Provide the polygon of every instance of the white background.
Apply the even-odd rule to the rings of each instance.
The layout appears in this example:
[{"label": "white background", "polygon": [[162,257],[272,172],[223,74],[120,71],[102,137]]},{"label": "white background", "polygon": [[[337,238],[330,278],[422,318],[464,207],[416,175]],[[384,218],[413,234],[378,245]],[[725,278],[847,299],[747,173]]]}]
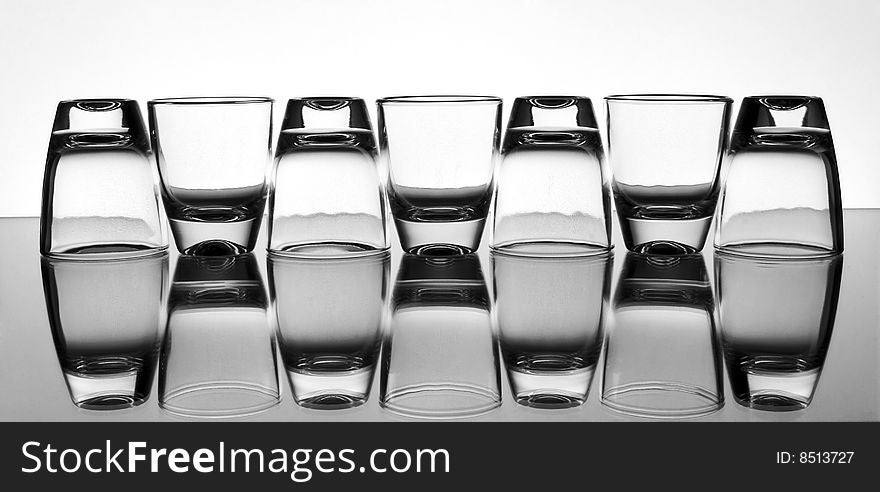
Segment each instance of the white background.
[{"label": "white background", "polygon": [[46,149],[56,103],[64,98],[123,97],[145,101],[157,97],[197,95],[267,95],[277,99],[276,122],[288,97],[318,95],[349,95],[369,100],[393,94],[464,93],[501,95],[509,102],[517,95],[568,94],[591,96],[602,118],[601,97],[611,93],[646,92],[717,93],[738,99],[746,95],[790,93],[822,96],[826,103],[838,157],[845,207],[878,207],[880,136],[869,122],[880,116],[880,2],[869,0],[739,0],[735,2],[681,1],[492,0],[384,1],[364,0],[208,1],[154,0],[137,4],[115,0],[73,1],[0,1],[0,215],[38,215]]}]

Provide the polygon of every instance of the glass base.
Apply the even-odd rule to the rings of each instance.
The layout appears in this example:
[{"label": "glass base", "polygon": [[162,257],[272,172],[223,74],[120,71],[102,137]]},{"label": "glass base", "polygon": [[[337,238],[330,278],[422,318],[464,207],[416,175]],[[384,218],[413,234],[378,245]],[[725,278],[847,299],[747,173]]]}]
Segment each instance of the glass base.
[{"label": "glass base", "polygon": [[169,222],[178,250],[184,255],[207,256],[234,256],[250,252],[254,249],[261,222],[260,218],[254,218],[233,222],[210,222],[188,221],[169,218]]},{"label": "glass base", "polygon": [[701,251],[705,243],[712,220],[711,216],[692,219],[646,219],[626,217],[620,217],[621,230],[626,246],[631,251],[646,254],[689,254]]},{"label": "glass base", "polygon": [[752,243],[747,243],[716,245],[716,250],[722,253],[730,255],[748,257],[778,259],[792,258],[801,259],[811,259],[829,257],[840,253],[843,251],[832,251],[823,247],[811,245],[775,242],[756,242]]},{"label": "glass base", "polygon": [[534,408],[551,409],[578,407],[585,402],[593,376],[595,365],[578,369],[562,371],[527,371],[511,369],[507,371],[512,391],[518,404]]},{"label": "glass base", "polygon": [[430,419],[446,419],[475,417],[486,413],[500,406],[501,402],[500,394],[479,386],[454,383],[437,383],[433,384],[414,385],[398,388],[385,394],[381,402],[381,406],[391,412],[408,417]]},{"label": "glass base", "polygon": [[291,383],[292,392],[296,403],[305,408],[324,410],[332,410],[352,408],[361,405],[367,401],[373,376],[373,366],[347,371],[330,371],[324,372],[288,370],[288,376]]},{"label": "glass base", "polygon": [[491,249],[496,252],[515,256],[542,257],[569,257],[594,256],[608,253],[612,247],[605,245],[568,241],[518,241],[492,245]]},{"label": "glass base", "polygon": [[338,242],[327,242],[323,243],[309,243],[301,244],[283,245],[277,248],[268,248],[268,252],[273,255],[295,258],[325,258],[329,259],[340,258],[350,258],[380,255],[384,254],[390,249],[389,247],[379,248],[373,245],[352,242],[348,243]]},{"label": "glass base", "polygon": [[721,408],[723,403],[722,397],[705,388],[693,385],[659,381],[647,381],[622,385],[606,389],[603,393],[601,401],[603,405],[615,411],[625,414],[639,417],[669,419],[698,417],[713,413]]},{"label": "glass base", "polygon": [[474,252],[478,248],[485,224],[485,217],[480,219],[443,222],[411,221],[394,219],[403,250],[409,253],[432,256],[449,256]]}]

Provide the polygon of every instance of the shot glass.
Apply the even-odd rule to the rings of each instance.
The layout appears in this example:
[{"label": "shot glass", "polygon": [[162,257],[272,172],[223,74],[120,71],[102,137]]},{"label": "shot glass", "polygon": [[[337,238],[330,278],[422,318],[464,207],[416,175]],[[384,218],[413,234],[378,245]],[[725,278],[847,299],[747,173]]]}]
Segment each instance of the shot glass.
[{"label": "shot glass", "polygon": [[804,409],[810,404],[824,364],[833,329],[839,294],[843,261],[842,255],[816,259],[775,259],[753,258],[717,253],[715,261],[720,332],[733,396],[740,405],[760,410],[783,411]]},{"label": "shot glass", "polygon": [[606,341],[602,395],[602,404],[613,410],[630,415],[649,418],[693,418],[713,413],[723,406],[723,391],[721,359],[716,337],[712,291],[702,255],[650,256],[627,252],[615,295],[612,310],[614,322]]},{"label": "shot glass", "polygon": [[107,259],[153,255],[166,249],[167,242],[159,210],[155,172],[149,157],[150,148],[144,123],[136,101],[125,99],[82,99],[60,102],[57,107],[48,153],[43,184],[40,241],[40,253],[56,258]]},{"label": "shot glass", "polygon": [[260,228],[267,192],[267,177],[271,155],[272,115],[273,99],[259,97],[200,97],[158,99],[149,101],[148,106],[152,140],[160,175],[162,196],[171,228],[178,250],[185,255],[222,256],[241,254],[252,251]]},{"label": "shot glass", "polygon": [[475,251],[479,246],[493,192],[493,174],[499,152],[500,124],[502,102],[500,98],[484,96],[406,96],[378,99],[379,129],[379,142],[384,163],[389,172],[387,187],[388,197],[402,247],[406,252],[429,255],[461,254]]},{"label": "shot glass", "polygon": [[519,404],[536,408],[565,408],[579,406],[586,401],[603,343],[603,332],[609,292],[612,256],[608,254],[600,256],[560,258],[513,256],[492,252],[496,323],[503,358],[514,397]]},{"label": "shot glass", "polygon": [[389,254],[376,256],[336,259],[307,259],[270,256],[268,260],[270,293],[276,317],[278,342],[295,401],[303,407],[318,409],[340,409],[360,406],[368,399],[380,346],[386,310],[386,296],[390,261]]},{"label": "shot glass", "polygon": [[167,254],[160,253],[154,256],[112,260],[81,261],[43,257],[41,261],[43,284],[49,321],[61,369],[73,403],[79,407],[92,410],[110,410],[132,407],[144,403],[149,397],[165,320],[163,316],[168,259]]},{"label": "shot glass", "polygon": [[649,254],[687,254],[702,251],[714,213],[720,187],[719,178],[720,163],[726,152],[731,99],[722,96],[674,95],[615,95],[606,97],[608,132],[608,155],[613,171],[613,190],[623,238],[628,250]]},{"label": "shot glass", "polygon": [[502,160],[497,170],[491,248],[510,254],[560,256],[602,254],[611,248],[610,193],[607,175],[604,171],[604,156],[599,132],[590,98],[558,96],[517,98],[512,109],[502,148]]},{"label": "shot glass", "polygon": [[301,98],[289,100],[277,146],[272,190],[269,196],[269,250],[275,254],[309,257],[342,257],[381,253],[389,248],[386,235],[385,194],[376,161],[376,146],[364,100],[356,98]]},{"label": "shot glass", "polygon": [[414,418],[441,419],[472,417],[486,413],[501,405],[500,373],[497,346],[491,323],[489,296],[478,257],[474,254],[445,257],[430,257],[407,254],[402,258],[392,298],[391,323],[384,342],[381,369],[381,406],[390,412]]},{"label": "shot glass", "polygon": [[843,226],[841,194],[835,152],[823,101],[817,97],[795,96],[756,96],[743,99],[731,141],[731,158],[726,170],[716,229],[715,247],[727,253],[763,257],[820,257],[843,252]]},{"label": "shot glass", "polygon": [[237,417],[254,414],[268,409],[280,402],[274,335],[269,327],[266,316],[267,298],[256,261],[252,254],[225,257],[178,257],[169,299],[167,328],[161,356],[159,383],[160,407],[175,415],[203,418]]}]

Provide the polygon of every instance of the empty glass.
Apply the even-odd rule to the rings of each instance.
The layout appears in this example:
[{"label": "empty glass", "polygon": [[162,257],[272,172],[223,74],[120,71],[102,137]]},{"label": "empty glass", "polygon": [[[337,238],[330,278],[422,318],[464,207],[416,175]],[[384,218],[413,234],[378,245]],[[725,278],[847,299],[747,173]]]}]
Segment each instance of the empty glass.
[{"label": "empty glass", "polygon": [[513,106],[502,149],[503,158],[497,172],[491,247],[509,254],[564,256],[602,253],[611,248],[610,227],[610,191],[603,165],[604,156],[599,132],[590,98],[559,96],[517,98]]},{"label": "empty glass", "polygon": [[840,186],[834,149],[823,101],[818,97],[795,96],[759,96],[744,98],[731,140],[731,158],[726,170],[714,245],[723,251],[734,254],[768,257],[820,257],[843,252],[843,224]]},{"label": "empty glass", "polygon": [[301,98],[289,100],[277,146],[274,170],[273,190],[269,196],[269,251],[278,254],[317,257],[340,257],[379,253],[387,249],[384,187],[380,181],[376,160],[376,146],[364,100],[356,98]]},{"label": "empty glass", "polygon": [[379,141],[384,162],[389,172],[387,189],[391,209],[403,249],[408,252],[422,254],[455,254],[475,251],[479,245],[490,203],[493,185],[493,174],[498,154],[502,100],[496,97],[476,96],[412,96],[378,99]]},{"label": "empty glass", "polygon": [[146,401],[149,396],[165,319],[163,315],[165,285],[168,263],[167,254],[161,253],[153,256],[128,259],[84,261],[55,259],[43,257],[41,261],[44,291],[49,321],[62,371],[74,404],[85,409],[106,410],[136,406]]},{"label": "empty glass", "polygon": [[609,290],[612,259],[611,255],[568,258],[527,257],[492,253],[496,320],[502,354],[513,393],[518,403],[535,408],[561,408],[579,406],[586,400],[603,342],[603,329]]},{"label": "empty glass", "polygon": [[722,96],[674,95],[616,95],[606,97],[608,132],[608,154],[613,172],[613,188],[622,235],[628,250],[645,253],[668,254],[691,253],[702,250],[712,220],[720,187],[719,178],[720,163],[726,151],[731,99]]},{"label": "empty glass", "polygon": [[338,259],[306,259],[269,256],[269,286],[277,322],[278,341],[295,401],[306,408],[333,409],[356,407],[366,402],[371,386],[382,335],[390,259],[386,255]]},{"label": "empty glass", "polygon": [[616,411],[642,417],[665,418],[687,418],[705,415],[720,409],[723,403],[722,368],[715,330],[713,298],[708,275],[702,255],[655,256],[627,253],[612,307],[614,323],[606,342],[602,396],[602,404]]},{"label": "empty glass", "polygon": [[267,173],[271,150],[273,99],[259,97],[203,97],[199,98],[173,98],[152,100],[148,104],[152,140],[161,178],[163,199],[177,247],[182,254],[216,256],[241,254],[253,250],[262,219],[267,191]]},{"label": "empty glass", "polygon": [[446,257],[429,257],[407,254],[402,258],[392,300],[391,324],[384,343],[381,369],[381,405],[389,411],[411,417],[428,418],[456,418],[476,416],[487,412],[501,405],[500,373],[497,347],[491,324],[489,295],[480,266],[479,258],[474,254]]},{"label": "empty glass", "polygon": [[171,413],[193,417],[228,417],[248,415],[268,409],[280,402],[274,335],[268,325],[266,316],[267,298],[256,261],[252,254],[219,258],[183,256],[178,258],[168,304],[168,319],[159,375],[160,406]]},{"label": "empty glass", "polygon": [[720,332],[733,395],[739,404],[756,409],[776,411],[805,409],[810,403],[821,373],[832,334],[840,288],[843,260],[841,255],[818,259],[762,259],[720,254],[715,255],[715,262]]},{"label": "empty glass", "polygon": [[125,99],[83,99],[59,102],[50,139],[43,186],[40,241],[40,253],[59,258],[100,259],[153,255],[168,248],[161,220],[156,189],[155,172],[149,158],[150,149],[144,123],[136,101]]}]

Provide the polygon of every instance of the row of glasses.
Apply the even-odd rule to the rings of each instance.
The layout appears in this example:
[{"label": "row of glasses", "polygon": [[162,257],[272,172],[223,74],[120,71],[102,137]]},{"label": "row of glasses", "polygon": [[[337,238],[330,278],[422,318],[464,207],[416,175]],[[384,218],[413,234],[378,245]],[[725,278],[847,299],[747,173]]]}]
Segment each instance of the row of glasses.
[{"label": "row of glasses", "polygon": [[[81,261],[44,258],[42,264],[47,311],[62,371],[74,404],[87,409],[107,410],[136,406],[148,399],[158,365],[160,407],[173,414],[196,417],[227,417],[253,414],[272,407],[280,400],[275,340],[296,404],[311,409],[346,409],[364,404],[369,396],[376,367],[381,367],[380,404],[394,413],[421,418],[453,418],[480,415],[501,405],[500,367],[506,367],[511,394],[518,404],[541,409],[573,408],[586,402],[594,375],[601,366],[601,398],[606,407],[642,417],[691,418],[714,412],[722,403],[722,359],[736,401],[752,408],[773,410],[806,408],[815,392],[831,339],[842,270],[840,257],[804,260],[715,257],[716,295],[713,299],[702,255],[650,256],[627,252],[609,311],[612,259],[609,255],[552,258],[492,254],[493,310],[478,256],[471,254],[446,259],[405,254],[389,300],[389,255],[328,259],[269,257],[268,296],[253,254],[215,258],[181,256],[174,270],[169,294],[167,286],[168,255],[115,260]],[[600,360],[608,314],[616,323]],[[715,341],[715,310],[723,320],[720,351]],[[491,319],[494,315],[499,343],[496,349]]]},{"label": "row of glasses", "polygon": [[[259,97],[158,99],[149,102],[150,135],[161,182],[161,196],[179,251],[195,255],[232,255],[253,251],[268,196],[270,252],[298,256],[349,256],[388,250],[385,209],[386,191],[403,250],[414,254],[458,254],[476,251],[494,195],[491,248],[513,254],[563,256],[601,253],[610,249],[610,191],[612,187],[624,240],[628,250],[651,254],[690,253],[702,250],[721,193],[715,244],[720,250],[749,255],[818,256],[842,252],[842,211],[835,156],[823,103],[819,98],[791,96],[745,98],[731,140],[731,159],[721,180],[721,162],[727,151],[730,98],[718,96],[662,95],[607,96],[608,154],[614,173],[605,172],[602,143],[590,99],[579,97],[518,97],[511,112],[498,167],[501,100],[493,97],[465,96],[392,97],[378,100],[380,162],[364,100],[353,98],[302,98],[289,101],[279,136],[274,165],[268,168],[271,149],[273,100]],[[77,100],[58,104],[44,180],[41,244],[43,254],[94,258],[150,254],[166,248],[149,160],[150,148],[137,103],[130,100]]]}]

